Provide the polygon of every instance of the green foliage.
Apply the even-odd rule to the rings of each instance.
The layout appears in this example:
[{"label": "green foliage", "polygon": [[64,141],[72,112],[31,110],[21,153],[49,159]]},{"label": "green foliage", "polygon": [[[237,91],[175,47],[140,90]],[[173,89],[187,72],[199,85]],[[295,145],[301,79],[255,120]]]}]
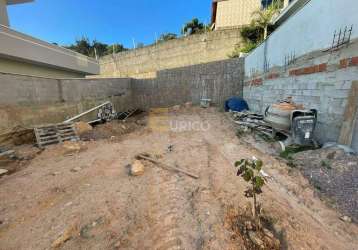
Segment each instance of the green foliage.
[{"label": "green foliage", "polygon": [[200,22],[198,18],[194,18],[189,22],[185,24],[182,30],[182,34],[185,35],[190,35],[203,33],[210,30],[210,27],[201,22]]},{"label": "green foliage", "polygon": [[177,38],[177,34],[171,33],[164,33],[162,34],[161,34],[158,40],[158,42],[160,42],[172,40]]},{"label": "green foliage", "polygon": [[258,45],[266,39],[269,34],[273,29],[271,25],[272,18],[279,12],[280,8],[284,5],[282,0],[276,0],[269,6],[265,9],[261,9],[253,12],[252,14],[253,18],[250,24],[242,27],[240,33],[244,43],[236,45],[233,52],[228,56],[231,58],[239,57],[241,51],[243,53],[248,53],[255,49]]},{"label": "green foliage", "polygon": [[300,152],[314,149],[314,147],[313,146],[297,145],[289,145],[291,146],[286,147],[285,151],[284,151],[280,153],[280,157],[281,157],[288,160],[293,160],[293,155]]},{"label": "green foliage", "polygon": [[119,44],[108,45],[104,43],[99,42],[95,40],[91,43],[88,38],[84,37],[80,39],[76,40],[76,42],[69,46],[64,47],[71,50],[72,50],[84,55],[95,58],[97,56],[98,58],[107,55],[127,50],[123,45]]},{"label": "green foliage", "polygon": [[245,191],[245,196],[249,198],[253,198],[254,202],[254,214],[256,218],[257,216],[257,212],[258,208],[256,198],[256,196],[262,193],[262,188],[265,184],[265,180],[264,178],[260,176],[260,172],[262,169],[263,163],[261,160],[257,159],[252,160],[246,159],[242,159],[239,161],[235,162],[235,167],[238,168],[237,175],[237,176],[241,176],[245,181],[251,184],[249,188]]}]

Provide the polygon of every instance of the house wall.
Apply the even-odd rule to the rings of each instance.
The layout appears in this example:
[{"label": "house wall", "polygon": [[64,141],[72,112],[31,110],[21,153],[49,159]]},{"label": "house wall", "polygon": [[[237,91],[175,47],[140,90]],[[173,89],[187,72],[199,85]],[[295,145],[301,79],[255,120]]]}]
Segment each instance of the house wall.
[{"label": "house wall", "polygon": [[[351,87],[353,81],[358,80],[358,40],[345,47],[333,52],[326,52],[318,51],[309,53],[297,59],[297,61],[288,67],[279,67],[271,68],[269,72],[245,78],[244,97],[248,102],[251,110],[258,112],[263,112],[266,107],[271,104],[288,97],[292,96],[295,103],[302,104],[309,109],[313,108],[318,110],[318,122],[315,134],[317,139],[322,143],[329,141],[338,141],[347,104],[347,100]],[[358,152],[358,129],[355,129],[354,141],[352,145]]]},{"label": "house wall", "polygon": [[228,55],[232,53],[236,44],[240,43],[241,39],[239,29],[233,29],[231,30],[209,32],[205,34],[195,35],[169,41],[146,47],[119,53],[115,55],[106,56],[100,59],[100,74],[104,77],[109,76],[141,78],[152,78],[156,77],[157,71],[176,68],[216,61],[228,59]]},{"label": "house wall", "polygon": [[43,77],[62,78],[67,78],[71,77],[78,78],[83,78],[87,75],[84,73],[80,73],[72,71],[67,70],[63,70],[56,68],[52,68],[41,65],[37,65],[32,63],[17,61],[5,58],[0,58],[0,73],[8,73],[26,75]]},{"label": "house wall", "polygon": [[9,23],[7,11],[7,5],[6,0],[0,0],[0,25],[10,26],[9,25]]},{"label": "house wall", "polygon": [[[71,72],[77,72],[83,75],[99,74],[99,66],[98,61],[62,47],[51,44],[11,29],[8,27],[0,25],[0,58],[4,61],[7,59],[18,62],[22,62],[25,64],[31,64],[42,67],[45,69],[50,68],[54,68],[60,71],[69,72],[67,77],[71,77],[73,73]],[[21,74],[22,67],[18,70],[17,66],[14,67],[10,64],[5,66],[7,71],[11,66],[11,72]],[[1,66],[0,68],[0,72],[7,72]],[[51,77],[56,77],[56,75],[52,75]]]},{"label": "house wall", "polygon": [[257,10],[261,9],[261,0],[229,0],[225,1],[221,1],[217,3],[217,7],[215,27],[218,29],[241,26],[246,25],[250,23],[252,19],[252,13]]},{"label": "house wall", "polygon": [[358,17],[357,13],[358,7],[358,1],[354,0],[311,0],[303,8],[285,22],[263,43],[249,55],[247,57],[245,63],[245,69],[246,75],[250,76],[256,73],[263,73],[265,61],[270,65],[268,67],[283,66],[285,61],[285,56],[294,54],[299,57],[312,51],[321,50],[331,46],[335,30],[343,29],[347,26],[353,25],[353,30],[351,38],[353,39],[358,37]]}]

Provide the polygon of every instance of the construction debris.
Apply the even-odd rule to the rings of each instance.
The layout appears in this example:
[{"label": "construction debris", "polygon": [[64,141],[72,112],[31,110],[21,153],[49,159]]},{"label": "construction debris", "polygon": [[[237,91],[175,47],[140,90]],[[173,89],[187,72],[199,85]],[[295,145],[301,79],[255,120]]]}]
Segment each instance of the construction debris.
[{"label": "construction debris", "polygon": [[78,153],[86,149],[86,147],[75,141],[66,141],[62,144],[63,154],[66,155]]},{"label": "construction debris", "polygon": [[130,109],[124,112],[121,112],[116,115],[116,118],[120,120],[124,120],[124,121],[138,111],[138,109]]},{"label": "construction debris", "polygon": [[8,173],[8,170],[4,169],[0,169],[0,177]]},{"label": "construction debris", "polygon": [[1,152],[0,153],[0,166],[4,166],[18,159],[18,157],[16,155],[14,150],[9,150]]},{"label": "construction debris", "polygon": [[157,165],[158,166],[168,170],[179,172],[187,175],[188,176],[193,177],[191,178],[197,179],[200,177],[196,175],[185,170],[181,169],[177,167],[171,166],[160,162],[150,157],[150,155],[146,154],[140,154],[136,156],[136,159],[142,159],[147,160]]},{"label": "construction debris", "polygon": [[77,122],[74,124],[77,134],[80,136],[92,130],[93,129],[92,126],[85,122],[79,121],[81,122]]},{"label": "construction debris", "polygon": [[116,114],[116,113],[111,102],[108,101],[88,110],[65,121],[63,122],[65,123],[69,123],[74,121],[94,111],[98,110],[97,113],[97,119],[94,121],[88,123],[94,123],[102,120],[109,121],[115,118]]},{"label": "construction debris", "polygon": [[139,176],[144,174],[144,166],[141,161],[137,160],[135,160],[131,165],[130,172],[132,176]]},{"label": "construction debris", "polygon": [[37,145],[41,148],[43,148],[49,145],[55,144],[62,143],[66,141],[78,141],[79,139],[74,126],[72,123],[62,123],[60,124],[50,125],[38,127],[35,127],[34,130],[37,142]]}]

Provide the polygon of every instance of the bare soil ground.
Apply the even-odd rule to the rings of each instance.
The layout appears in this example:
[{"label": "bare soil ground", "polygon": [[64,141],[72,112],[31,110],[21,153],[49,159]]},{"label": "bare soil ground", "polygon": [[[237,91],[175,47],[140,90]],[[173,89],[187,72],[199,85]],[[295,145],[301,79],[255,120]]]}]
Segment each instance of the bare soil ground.
[{"label": "bare soil ground", "polygon": [[[294,172],[280,161],[252,147],[235,136],[235,130],[224,114],[211,109],[192,108],[178,112],[162,113],[151,113],[148,118],[143,118],[148,125],[137,127],[128,134],[113,135],[109,139],[93,140],[84,143],[82,152],[65,154],[60,145],[50,147],[30,161],[28,166],[0,180],[0,249],[8,250],[15,249],[168,249],[253,249],[235,228],[236,220],[241,211],[245,210],[248,200],[242,195],[247,185],[236,174],[233,164],[236,160],[256,156],[264,161],[264,171],[272,176],[259,199],[274,233],[281,240],[281,249],[358,249],[358,229],[356,224],[342,222],[335,211],[329,208],[314,195],[313,188],[298,170]],[[184,175],[167,171],[145,161],[145,174],[137,177],[128,176],[128,165],[132,163],[135,155],[145,152],[155,155],[161,162],[179,166],[199,175],[197,180]],[[204,126],[192,126],[190,131],[172,131],[158,125],[157,120],[184,122],[191,124],[204,124]],[[172,151],[167,150],[172,144]]]}]

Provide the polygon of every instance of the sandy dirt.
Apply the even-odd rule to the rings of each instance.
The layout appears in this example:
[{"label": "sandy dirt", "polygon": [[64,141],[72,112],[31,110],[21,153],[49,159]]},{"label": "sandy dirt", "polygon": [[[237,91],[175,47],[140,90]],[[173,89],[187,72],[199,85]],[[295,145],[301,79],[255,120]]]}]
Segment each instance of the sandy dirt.
[{"label": "sandy dirt", "polygon": [[[335,211],[329,208],[314,195],[313,189],[298,171],[294,172],[280,161],[255,149],[235,136],[235,129],[225,115],[212,109],[193,108],[177,112],[152,112],[146,119],[147,126],[139,126],[128,134],[106,139],[86,141],[80,153],[64,153],[60,145],[52,146],[31,160],[30,165],[13,174],[0,179],[0,249],[126,249],[246,249],[245,244],[232,229],[229,212],[243,210],[248,202],[243,193],[247,184],[237,176],[233,165],[236,160],[256,156],[264,161],[264,171],[272,176],[259,199],[262,204],[264,213],[269,216],[275,235],[281,240],[281,249],[358,249],[358,229],[355,224],[342,222]],[[176,165],[200,176],[197,180],[181,174],[170,172],[145,161],[145,175],[134,177],[128,175],[128,166],[133,162],[135,155],[144,152],[156,156],[159,161],[172,165]],[[158,126],[158,119],[165,123],[171,120],[180,125],[174,131],[165,126]]]}]

